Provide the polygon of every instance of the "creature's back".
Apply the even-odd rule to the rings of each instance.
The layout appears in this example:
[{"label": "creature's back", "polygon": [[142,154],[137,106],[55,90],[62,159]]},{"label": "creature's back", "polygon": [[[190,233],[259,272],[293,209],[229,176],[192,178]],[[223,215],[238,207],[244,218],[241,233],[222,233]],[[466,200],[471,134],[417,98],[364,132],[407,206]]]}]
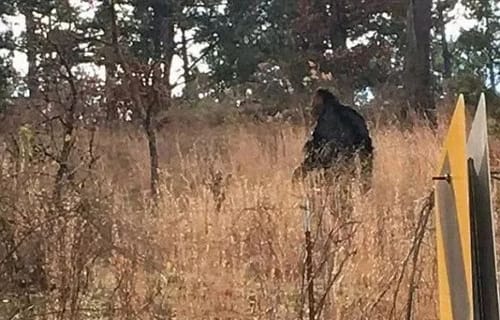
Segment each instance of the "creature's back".
[{"label": "creature's back", "polygon": [[314,140],[320,143],[333,143],[340,149],[351,149],[351,148],[365,143],[366,138],[369,138],[369,134],[362,117],[349,107],[339,106],[334,108],[328,107],[323,110],[318,119],[313,135]]},{"label": "creature's back", "polygon": [[372,142],[366,122],[362,115],[355,110],[349,107],[343,106],[339,110],[339,114],[342,119],[342,122],[350,127],[353,141],[353,145],[357,148],[364,148],[365,151],[372,152],[373,150]]}]

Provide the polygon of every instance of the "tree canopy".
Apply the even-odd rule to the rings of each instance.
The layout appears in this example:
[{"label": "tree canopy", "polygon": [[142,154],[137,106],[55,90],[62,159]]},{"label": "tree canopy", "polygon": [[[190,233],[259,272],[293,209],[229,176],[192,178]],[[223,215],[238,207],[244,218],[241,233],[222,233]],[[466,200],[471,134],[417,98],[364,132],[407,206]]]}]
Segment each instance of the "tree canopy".
[{"label": "tree canopy", "polygon": [[[92,9],[92,14],[86,14],[72,2],[59,0],[43,1],[34,0],[24,1],[8,0],[0,4],[1,16],[24,16],[26,28],[20,37],[14,38],[11,32],[4,32],[0,38],[0,44],[6,54],[2,55],[0,76],[3,95],[11,95],[8,88],[17,87],[22,83],[14,83],[9,63],[14,52],[23,52],[27,55],[28,73],[22,80],[33,96],[41,90],[48,75],[54,76],[52,58],[54,50],[63,50],[72,64],[91,63],[105,67],[106,81],[119,78],[120,64],[113,50],[113,41],[118,43],[127,57],[135,59],[137,64],[158,66],[152,76],[160,77],[169,93],[178,84],[187,84],[185,94],[195,97],[210,92],[219,96],[229,89],[250,88],[264,100],[280,95],[307,92],[319,84],[333,87],[346,102],[353,103],[358,95],[365,95],[368,89],[376,98],[388,87],[396,88],[403,85],[405,72],[415,77],[414,71],[405,71],[413,62],[427,70],[431,78],[422,82],[430,92],[427,97],[437,97],[455,88],[460,88],[465,79],[476,77],[482,88],[495,92],[499,83],[500,45],[500,9],[495,0],[433,0],[430,6],[411,11],[406,1],[285,0],[199,0],[170,1],[166,0],[93,0],[79,1]],[[466,17],[476,22],[472,28],[461,31],[458,38],[451,39],[445,28],[452,19],[457,4],[466,8]],[[408,16],[409,11],[432,18],[429,32],[420,22],[413,26]],[[174,60],[181,61],[183,81],[176,82],[171,79]],[[423,102],[417,100],[423,95],[408,91],[397,99],[408,99],[412,106]],[[418,57],[414,55],[421,43],[429,48]],[[110,4],[116,5],[117,17],[110,17]],[[116,23],[116,40],[112,36],[111,19]],[[191,55],[191,47],[203,47],[197,55]],[[204,64],[208,72],[205,76],[198,70]],[[199,79],[207,79],[202,86]],[[432,108],[432,103],[424,102]],[[414,32],[407,32],[414,27]]]}]

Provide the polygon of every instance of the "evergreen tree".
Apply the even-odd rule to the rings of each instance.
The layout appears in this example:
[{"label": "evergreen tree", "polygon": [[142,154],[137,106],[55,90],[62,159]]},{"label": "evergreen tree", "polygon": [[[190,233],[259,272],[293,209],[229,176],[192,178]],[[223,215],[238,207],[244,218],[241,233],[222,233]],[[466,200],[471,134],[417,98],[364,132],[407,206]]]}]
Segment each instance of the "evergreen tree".
[{"label": "evergreen tree", "polygon": [[449,80],[453,73],[453,57],[446,33],[446,26],[453,18],[450,13],[454,9],[458,2],[458,0],[438,0],[434,2],[433,15],[433,27],[434,35],[432,39],[433,61],[433,70],[441,75],[441,79],[439,79],[438,84],[441,84],[442,81]]},{"label": "evergreen tree", "polygon": [[401,59],[403,55],[401,49],[404,44],[403,39],[405,7],[399,3],[384,1],[347,1],[343,0],[329,1],[322,1],[300,0],[299,5],[300,16],[296,20],[296,30],[301,40],[301,48],[308,59],[315,61],[324,73],[329,73],[333,75],[334,84],[347,101],[352,102],[355,92],[363,91],[367,88],[374,88],[387,81],[391,74],[401,72],[402,68]]},{"label": "evergreen tree", "polygon": [[[209,42],[206,51],[213,82],[219,90],[239,84],[253,82],[261,82],[258,75],[263,73],[259,66],[266,66],[267,70],[280,69],[283,78],[279,79],[284,91],[289,91],[290,87],[297,91],[307,90],[311,82],[303,82],[310,78],[319,85],[321,79],[314,80],[317,74],[324,74],[324,84],[335,86],[345,99],[352,102],[355,91],[361,91],[369,87],[375,87],[386,81],[391,73],[402,70],[401,59],[402,36],[404,28],[404,6],[387,1],[324,1],[299,0],[289,1],[270,1],[262,0],[242,1],[232,0],[223,6],[223,2],[205,1],[203,10],[196,16],[197,40]],[[353,47],[349,45],[349,41],[361,40]]]},{"label": "evergreen tree", "polygon": [[245,0],[233,0],[224,4],[224,1],[203,1],[203,9],[195,11],[193,17],[197,31],[195,38],[197,42],[207,42],[207,47],[202,53],[211,70],[210,74],[216,89],[220,90],[238,84],[256,80],[252,77],[258,70],[258,64],[266,62],[278,65],[285,61],[293,42],[290,30],[290,24],[294,9],[293,1]]},{"label": "evergreen tree", "polygon": [[489,89],[495,92],[498,84],[498,77],[500,65],[500,8],[496,0],[462,0],[464,5],[469,8],[468,17],[477,21],[477,25],[471,29],[462,32],[455,45],[455,50],[454,54],[456,58],[457,67],[459,75],[464,75],[470,73],[482,79],[486,83]]},{"label": "evergreen tree", "polygon": [[[0,112],[6,107],[7,101],[11,96],[13,89],[13,77],[15,73],[12,66],[12,56],[14,48],[13,35],[11,31],[0,33],[0,51],[4,51],[0,58]],[[8,1],[0,3],[0,23],[4,23],[4,18],[7,16],[13,15],[15,11],[12,2]]]},{"label": "evergreen tree", "polygon": [[[20,40],[15,42],[20,44],[15,49],[25,53],[27,57],[28,67],[28,73],[26,79],[26,83],[31,97],[36,97],[41,87],[42,82],[47,82],[47,76],[54,76],[53,68],[54,64],[52,60],[53,53],[59,49],[66,51],[77,50],[76,31],[79,19],[78,14],[68,1],[62,0],[10,0],[2,5],[8,7],[12,15],[24,15],[26,26]],[[42,81],[42,76],[46,78],[45,81]]]}]

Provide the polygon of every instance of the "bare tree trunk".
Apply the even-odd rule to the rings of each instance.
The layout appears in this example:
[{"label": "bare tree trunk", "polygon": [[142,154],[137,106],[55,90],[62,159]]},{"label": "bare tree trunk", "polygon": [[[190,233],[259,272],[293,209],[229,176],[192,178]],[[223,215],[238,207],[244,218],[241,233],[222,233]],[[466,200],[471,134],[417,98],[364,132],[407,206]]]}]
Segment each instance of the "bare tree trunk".
[{"label": "bare tree trunk", "polygon": [[34,19],[33,13],[29,8],[23,11],[26,21],[26,40],[27,52],[28,68],[27,83],[30,97],[36,97],[38,93],[39,87],[39,83],[37,75],[36,54],[36,38],[35,29],[36,27]]},{"label": "bare tree trunk", "polygon": [[408,112],[410,107],[415,109],[420,117],[424,118],[430,122],[433,127],[436,123],[435,114],[435,102],[433,97],[431,71],[430,52],[430,32],[432,24],[431,17],[432,0],[409,0],[409,4],[407,14],[407,36],[408,44],[405,65],[405,87],[407,96],[408,106],[402,109],[402,120],[408,120]]},{"label": "bare tree trunk", "polygon": [[184,98],[189,100],[192,96],[194,92],[193,88],[192,87],[192,77],[190,67],[188,51],[188,44],[186,36],[186,32],[185,29],[182,29],[182,47],[181,49],[182,51],[183,69],[185,85],[184,94]]},{"label": "bare tree trunk", "polygon": [[346,21],[347,19],[345,13],[345,4],[340,0],[336,0],[335,3],[335,7],[334,11],[335,17],[330,27],[330,37],[332,44],[334,48],[343,49],[347,49],[347,40],[348,36],[346,28]]},{"label": "bare tree trunk", "polygon": [[438,11],[438,29],[440,34],[441,40],[441,44],[443,63],[443,75],[444,79],[450,79],[452,72],[452,56],[449,49],[448,43],[446,37],[445,21],[444,12],[444,8],[440,8]]},{"label": "bare tree trunk", "polygon": [[[168,108],[170,103],[170,86],[169,81],[171,62],[175,52],[174,31],[174,25],[171,15],[172,11],[161,1],[154,2],[155,20],[155,36],[153,42],[158,54],[155,58],[163,62],[163,70],[157,67],[153,72],[153,84],[150,86],[143,86],[138,79],[134,79],[130,66],[122,52],[118,42],[118,29],[116,19],[116,14],[113,0],[111,0],[109,8],[111,17],[111,31],[114,50],[118,60],[124,70],[124,72],[130,86],[130,96],[139,111],[146,136],[148,140],[148,146],[150,158],[150,181],[151,195],[155,203],[157,203],[159,192],[159,161],[157,145],[155,117],[162,108]],[[144,97],[140,90],[146,90],[148,99]]]},{"label": "bare tree trunk", "polygon": [[493,59],[491,58],[490,62],[488,65],[490,79],[490,83],[492,91],[496,93],[497,92],[496,87],[497,86],[496,82],[496,78],[495,65]]},{"label": "bare tree trunk", "polygon": [[[106,77],[105,80],[105,89],[109,91],[109,94],[107,94],[107,103],[105,112],[106,114],[106,123],[111,124],[119,119],[119,114],[116,103],[115,99],[113,96],[113,89],[116,84],[116,57],[111,59],[106,59],[104,64]],[[115,39],[110,31],[106,30],[108,40],[113,44],[114,48],[117,44],[114,43]]]},{"label": "bare tree trunk", "polygon": [[[495,60],[495,50],[494,45],[491,41],[488,46],[488,64],[487,68],[488,68],[489,77],[491,88],[491,90],[495,93],[497,92],[496,88],[497,84],[496,81]],[[492,29],[491,20],[487,16],[486,21],[486,25],[488,37],[489,39],[493,39],[494,37],[493,33],[491,35]]]},{"label": "bare tree trunk", "polygon": [[442,37],[442,46],[443,54],[442,52],[444,65],[443,68],[443,75],[445,79],[450,79],[452,75],[452,56],[449,50],[448,42],[447,42],[446,38],[446,34],[443,28]]},{"label": "bare tree trunk", "polygon": [[305,230],[306,252],[306,275],[309,309],[309,319],[314,320],[316,315],[315,310],[315,300],[314,287],[313,264],[312,259],[313,251],[313,247],[311,239],[311,234],[310,230]]},{"label": "bare tree trunk", "polygon": [[159,194],[159,188],[158,190],[159,182],[159,160],[157,147],[156,130],[152,122],[152,117],[151,110],[149,110],[146,120],[144,124],[145,129],[148,141],[148,145],[150,158],[150,186],[151,194],[152,198],[156,201]]},{"label": "bare tree trunk", "polygon": [[[348,35],[346,27],[347,21],[345,10],[346,5],[343,0],[337,0],[334,4],[333,13],[335,17],[330,25],[329,36],[333,46],[337,50],[347,50],[347,43]],[[351,76],[345,76],[337,75],[337,84],[339,91],[338,93],[344,103],[351,105],[354,104],[354,100],[355,94]]]}]

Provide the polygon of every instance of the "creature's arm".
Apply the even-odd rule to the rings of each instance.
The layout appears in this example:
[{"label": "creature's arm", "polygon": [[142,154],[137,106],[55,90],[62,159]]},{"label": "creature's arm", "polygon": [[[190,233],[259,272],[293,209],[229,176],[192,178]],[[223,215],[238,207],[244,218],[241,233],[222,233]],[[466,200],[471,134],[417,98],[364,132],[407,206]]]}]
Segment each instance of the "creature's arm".
[{"label": "creature's arm", "polygon": [[348,110],[348,112],[344,112],[344,114],[349,120],[349,121],[353,127],[354,134],[355,134],[358,141],[364,145],[364,147],[370,151],[372,150],[372,141],[370,137],[368,129],[364,118],[354,110]]},{"label": "creature's arm", "polygon": [[311,135],[305,143],[302,149],[302,150],[305,155],[312,151],[314,149],[315,145],[315,143],[313,135],[311,133]]},{"label": "creature's arm", "polygon": [[304,159],[298,167],[294,170],[293,175],[293,180],[295,181],[305,178],[309,172],[313,170],[316,159],[315,153],[317,148],[316,143],[312,135],[306,142],[303,147]]}]

